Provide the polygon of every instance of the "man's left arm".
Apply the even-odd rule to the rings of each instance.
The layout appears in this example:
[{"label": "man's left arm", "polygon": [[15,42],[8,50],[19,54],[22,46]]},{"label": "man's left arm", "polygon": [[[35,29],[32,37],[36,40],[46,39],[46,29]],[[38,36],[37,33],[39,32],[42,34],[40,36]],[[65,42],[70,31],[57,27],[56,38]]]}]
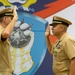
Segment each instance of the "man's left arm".
[{"label": "man's left arm", "polygon": [[75,75],[75,57],[71,59],[70,70],[70,75]]}]

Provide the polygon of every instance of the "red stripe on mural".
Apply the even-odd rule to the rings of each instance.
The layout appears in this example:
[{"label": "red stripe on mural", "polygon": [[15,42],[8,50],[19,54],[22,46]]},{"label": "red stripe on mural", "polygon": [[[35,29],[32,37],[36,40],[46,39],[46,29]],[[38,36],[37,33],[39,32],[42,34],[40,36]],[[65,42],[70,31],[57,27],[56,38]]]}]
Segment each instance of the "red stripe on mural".
[{"label": "red stripe on mural", "polygon": [[51,35],[49,37],[51,42],[54,44],[56,42],[57,38],[55,36]]},{"label": "red stripe on mural", "polygon": [[60,11],[66,8],[75,3],[75,0],[60,0],[56,1],[52,3],[45,5],[46,8],[47,6],[47,8],[41,11],[39,11],[33,14],[39,16],[43,18],[45,18],[49,16],[54,14],[55,13]]}]

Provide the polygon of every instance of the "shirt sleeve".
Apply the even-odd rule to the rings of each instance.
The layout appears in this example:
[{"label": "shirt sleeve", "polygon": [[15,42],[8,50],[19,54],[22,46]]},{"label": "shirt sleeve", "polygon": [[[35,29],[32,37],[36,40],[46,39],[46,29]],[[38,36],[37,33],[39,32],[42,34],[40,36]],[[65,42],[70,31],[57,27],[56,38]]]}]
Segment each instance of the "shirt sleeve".
[{"label": "shirt sleeve", "polygon": [[75,57],[75,40],[69,39],[67,41],[66,39],[65,46],[65,52],[69,59],[71,59]]},{"label": "shirt sleeve", "polygon": [[4,30],[0,25],[0,42],[1,40],[1,35],[3,30]]}]

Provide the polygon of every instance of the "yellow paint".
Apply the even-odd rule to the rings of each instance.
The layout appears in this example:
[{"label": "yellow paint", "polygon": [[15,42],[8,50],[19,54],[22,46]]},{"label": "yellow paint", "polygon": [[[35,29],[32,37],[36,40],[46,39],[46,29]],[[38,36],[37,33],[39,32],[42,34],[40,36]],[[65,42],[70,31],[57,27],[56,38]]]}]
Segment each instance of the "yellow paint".
[{"label": "yellow paint", "polygon": [[5,6],[11,6],[13,5],[6,0],[0,0],[1,3]]},{"label": "yellow paint", "polygon": [[[28,1],[21,5],[21,6],[25,7],[29,7],[31,5],[36,3],[38,1],[36,0],[26,0]],[[13,3],[12,5],[9,1],[8,3],[8,0],[0,0],[1,3],[5,6],[13,6]]]}]

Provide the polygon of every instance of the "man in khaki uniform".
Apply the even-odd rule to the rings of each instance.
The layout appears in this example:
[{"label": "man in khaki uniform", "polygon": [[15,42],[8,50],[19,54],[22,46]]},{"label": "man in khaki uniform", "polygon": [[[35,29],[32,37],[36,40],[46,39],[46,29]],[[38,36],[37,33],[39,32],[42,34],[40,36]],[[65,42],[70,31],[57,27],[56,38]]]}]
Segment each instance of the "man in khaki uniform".
[{"label": "man in khaki uniform", "polygon": [[11,61],[10,48],[8,39],[11,33],[18,18],[18,16],[16,10],[16,5],[13,11],[11,8],[7,8],[0,11],[0,75],[12,75],[12,72]]},{"label": "man in khaki uniform", "polygon": [[[45,33],[47,46],[50,53],[51,54],[53,55],[53,69],[54,75],[75,75],[75,40],[67,33],[67,29],[69,26],[69,25],[73,24],[71,22],[63,18],[56,16],[55,17],[54,15],[52,24],[49,25],[48,25]],[[50,25],[52,26],[52,31],[53,35],[57,37],[57,39],[58,39],[54,45],[52,44],[49,38],[50,34]]]}]

